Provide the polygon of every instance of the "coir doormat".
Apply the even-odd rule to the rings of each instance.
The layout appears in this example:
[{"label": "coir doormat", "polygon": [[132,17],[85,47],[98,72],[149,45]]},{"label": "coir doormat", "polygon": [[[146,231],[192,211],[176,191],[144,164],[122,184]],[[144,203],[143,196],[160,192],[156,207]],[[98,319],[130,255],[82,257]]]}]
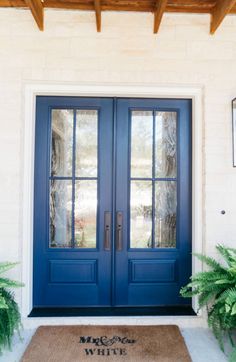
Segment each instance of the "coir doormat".
[{"label": "coir doormat", "polygon": [[165,325],[163,326],[43,326],[38,328],[23,356],[20,362],[93,362],[111,362],[115,361],[134,362],[192,362],[188,352],[183,338],[178,327],[173,325]]}]

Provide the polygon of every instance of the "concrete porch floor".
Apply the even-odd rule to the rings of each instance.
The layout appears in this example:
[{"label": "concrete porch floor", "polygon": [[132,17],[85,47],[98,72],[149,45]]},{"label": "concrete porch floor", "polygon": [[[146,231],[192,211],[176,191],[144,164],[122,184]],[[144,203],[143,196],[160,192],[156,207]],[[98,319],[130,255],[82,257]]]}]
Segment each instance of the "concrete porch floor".
[{"label": "concrete porch floor", "polygon": [[[182,334],[184,338],[193,362],[227,362],[227,358],[220,349],[215,338],[212,334],[211,331],[206,328],[199,328],[180,328]],[[30,341],[36,329],[26,329],[22,332],[23,342],[21,342],[17,336],[14,338],[12,352],[6,351],[0,358],[0,362],[19,362],[21,357],[23,353]]]}]

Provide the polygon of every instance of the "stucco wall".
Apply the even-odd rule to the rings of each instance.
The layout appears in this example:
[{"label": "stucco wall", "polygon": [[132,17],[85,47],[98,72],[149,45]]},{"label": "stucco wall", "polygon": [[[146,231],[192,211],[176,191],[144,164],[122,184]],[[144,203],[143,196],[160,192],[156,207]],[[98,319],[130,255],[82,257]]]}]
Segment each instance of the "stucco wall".
[{"label": "stucco wall", "polygon": [[[150,14],[126,13],[102,13],[102,33],[96,33],[94,12],[58,11],[47,10],[45,16],[45,32],[39,32],[29,11],[10,9],[0,9],[0,166],[0,260],[21,261],[22,253],[21,247],[22,243],[23,140],[24,118],[24,84],[32,82],[73,82],[77,84],[81,82],[124,84],[142,83],[144,85],[171,85],[202,86],[204,98],[204,145],[203,149],[204,171],[204,251],[214,254],[214,245],[220,242],[233,246],[236,242],[236,168],[232,168],[231,113],[231,99],[236,97],[236,16],[228,16],[214,36],[209,35],[210,19],[208,15],[196,15],[168,14],[164,16],[159,33],[155,36],[152,31],[154,17]],[[21,266],[9,275],[20,278]],[[221,215],[220,210],[225,210],[227,214]],[[20,291],[17,296],[20,302]]]}]

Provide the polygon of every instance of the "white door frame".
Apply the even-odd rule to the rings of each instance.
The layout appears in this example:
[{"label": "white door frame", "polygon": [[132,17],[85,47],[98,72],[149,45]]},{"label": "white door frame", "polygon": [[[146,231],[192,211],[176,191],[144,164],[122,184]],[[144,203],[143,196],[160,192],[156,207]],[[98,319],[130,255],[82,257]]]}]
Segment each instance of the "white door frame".
[{"label": "white door frame", "polygon": [[[24,142],[23,146],[24,150],[23,181],[23,204],[22,235],[22,279],[25,285],[22,291],[22,299],[21,308],[22,318],[26,318],[32,309],[33,277],[33,212],[34,190],[34,162],[35,128],[35,104],[37,95],[64,96],[90,96],[151,98],[185,98],[192,99],[192,189],[192,246],[193,252],[202,253],[204,241],[203,228],[203,139],[203,88],[199,86],[145,86],[141,84],[101,85],[84,83],[79,85],[71,84],[63,84],[31,83],[24,86]],[[201,272],[202,266],[200,262],[193,258],[192,261],[192,273]],[[196,298],[193,298],[193,308],[197,311],[197,303]]]}]

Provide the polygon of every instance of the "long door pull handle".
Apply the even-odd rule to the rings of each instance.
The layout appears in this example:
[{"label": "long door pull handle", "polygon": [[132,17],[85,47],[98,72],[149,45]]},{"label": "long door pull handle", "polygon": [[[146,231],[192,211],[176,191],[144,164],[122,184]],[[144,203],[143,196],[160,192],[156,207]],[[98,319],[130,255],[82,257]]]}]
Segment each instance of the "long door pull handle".
[{"label": "long door pull handle", "polygon": [[117,251],[121,251],[122,249],[123,230],[123,213],[119,211],[116,215],[116,249]]},{"label": "long door pull handle", "polygon": [[104,214],[104,250],[110,250],[110,243],[111,225],[111,213],[107,211]]}]

